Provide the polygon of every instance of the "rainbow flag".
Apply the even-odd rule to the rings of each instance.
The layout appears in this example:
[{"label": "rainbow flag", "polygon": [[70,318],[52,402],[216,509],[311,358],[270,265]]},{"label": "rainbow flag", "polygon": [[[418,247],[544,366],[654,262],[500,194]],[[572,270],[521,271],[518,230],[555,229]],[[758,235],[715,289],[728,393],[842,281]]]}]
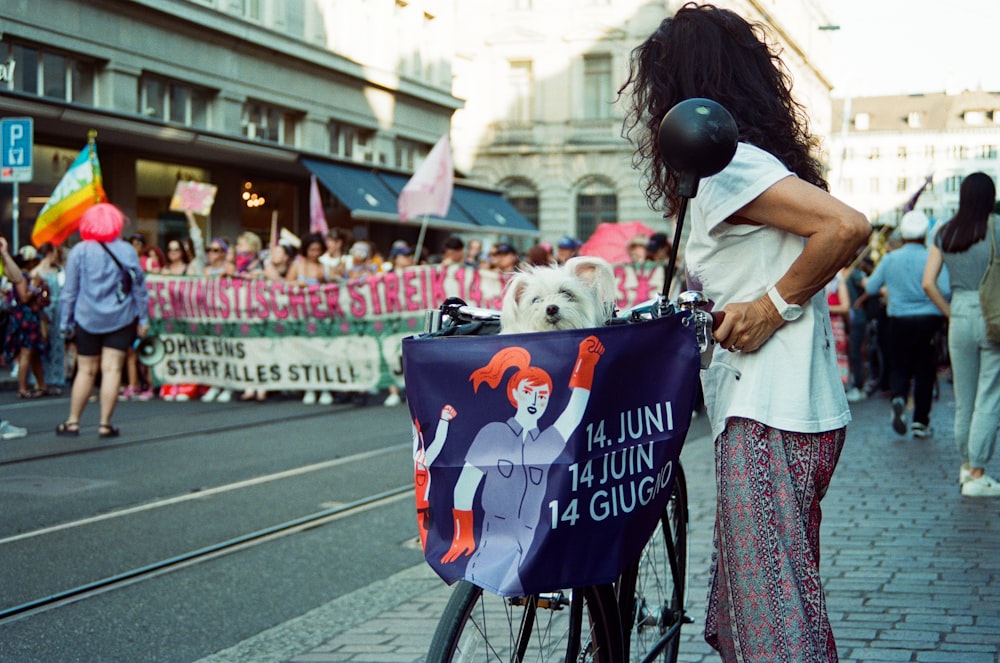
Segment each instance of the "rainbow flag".
[{"label": "rainbow flag", "polygon": [[106,201],[107,197],[102,185],[102,176],[96,149],[96,132],[91,132],[88,143],[60,181],[37,217],[32,234],[32,242],[36,247],[48,242],[58,246],[77,230],[81,216],[86,209],[95,204]]}]

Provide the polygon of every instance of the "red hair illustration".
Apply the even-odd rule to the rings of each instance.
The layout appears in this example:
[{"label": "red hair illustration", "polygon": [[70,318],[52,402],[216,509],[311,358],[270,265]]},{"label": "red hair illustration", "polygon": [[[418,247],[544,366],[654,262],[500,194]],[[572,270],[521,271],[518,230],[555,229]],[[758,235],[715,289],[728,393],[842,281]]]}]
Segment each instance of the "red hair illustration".
[{"label": "red hair illustration", "polygon": [[474,392],[478,392],[479,386],[484,382],[494,389],[499,385],[504,375],[509,368],[514,367],[518,369],[511,377],[507,384],[507,396],[512,406],[517,407],[517,403],[513,396],[516,386],[526,379],[531,386],[548,386],[551,391],[552,385],[552,379],[544,369],[530,365],[530,353],[522,347],[509,347],[498,351],[491,359],[487,365],[474,371],[469,378],[473,383]]}]

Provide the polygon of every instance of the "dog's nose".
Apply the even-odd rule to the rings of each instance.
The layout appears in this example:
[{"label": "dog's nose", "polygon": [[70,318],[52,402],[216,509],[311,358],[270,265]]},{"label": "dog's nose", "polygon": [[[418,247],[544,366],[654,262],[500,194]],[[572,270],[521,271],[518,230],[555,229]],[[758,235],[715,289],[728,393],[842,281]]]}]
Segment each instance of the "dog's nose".
[{"label": "dog's nose", "polygon": [[546,307],[546,314],[549,316],[554,316],[559,313],[559,309],[558,305],[551,304]]}]

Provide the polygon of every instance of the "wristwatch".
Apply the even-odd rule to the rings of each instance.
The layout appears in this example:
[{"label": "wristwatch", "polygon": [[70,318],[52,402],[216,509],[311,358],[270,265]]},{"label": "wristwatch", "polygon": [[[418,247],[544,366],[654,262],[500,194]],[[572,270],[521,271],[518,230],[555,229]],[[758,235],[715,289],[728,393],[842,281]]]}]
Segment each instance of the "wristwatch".
[{"label": "wristwatch", "polygon": [[767,292],[768,297],[774,305],[782,319],[789,322],[796,320],[802,315],[803,311],[802,306],[788,303],[783,299],[774,285]]}]

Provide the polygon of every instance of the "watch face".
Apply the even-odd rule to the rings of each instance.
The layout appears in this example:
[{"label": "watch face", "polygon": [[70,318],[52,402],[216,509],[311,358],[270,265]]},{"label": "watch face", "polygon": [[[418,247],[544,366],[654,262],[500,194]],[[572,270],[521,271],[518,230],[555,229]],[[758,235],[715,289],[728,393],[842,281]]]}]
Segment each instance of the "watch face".
[{"label": "watch face", "polygon": [[801,306],[795,305],[788,305],[782,313],[782,318],[787,321],[792,321],[797,319],[801,316],[803,311]]}]

